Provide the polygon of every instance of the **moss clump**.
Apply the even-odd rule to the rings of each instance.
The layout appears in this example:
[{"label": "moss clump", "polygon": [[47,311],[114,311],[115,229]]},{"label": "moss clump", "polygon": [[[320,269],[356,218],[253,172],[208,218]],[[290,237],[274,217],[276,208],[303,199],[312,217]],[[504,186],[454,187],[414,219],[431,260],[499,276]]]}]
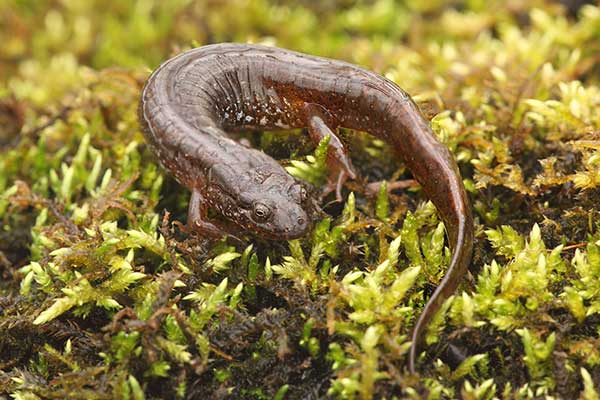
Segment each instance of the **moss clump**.
[{"label": "moss clump", "polygon": [[[268,398],[538,398],[598,398],[600,391],[600,231],[598,215],[600,105],[599,70],[600,8],[589,5],[573,10],[551,2],[401,2],[378,0],[371,2],[200,1],[142,1],[122,4],[88,1],[4,1],[0,10],[0,114],[0,395],[17,399]],[[431,120],[435,132],[457,158],[476,213],[476,242],[471,271],[459,293],[446,303],[427,333],[420,377],[409,376],[406,367],[409,333],[421,309],[446,271],[450,255],[437,214],[384,143],[358,132],[342,132],[362,180],[347,183],[343,204],[322,202],[325,211],[310,237],[286,243],[255,240],[208,242],[181,232],[176,221],[184,221],[188,196],[156,163],[140,135],[136,112],[138,96],[150,68],[184,48],[219,41],[257,41],[355,62],[386,75],[411,93]],[[289,171],[319,186],[326,178],[323,145],[311,150],[302,131],[284,135],[270,133],[249,139],[272,154],[289,159]],[[402,182],[367,189],[366,181]]]}]

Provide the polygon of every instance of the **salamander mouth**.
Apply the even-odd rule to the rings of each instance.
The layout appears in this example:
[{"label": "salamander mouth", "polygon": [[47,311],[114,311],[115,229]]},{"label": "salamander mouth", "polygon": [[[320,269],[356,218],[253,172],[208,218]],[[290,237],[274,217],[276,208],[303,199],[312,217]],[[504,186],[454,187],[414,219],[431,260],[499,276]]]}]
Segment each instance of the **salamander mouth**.
[{"label": "salamander mouth", "polygon": [[308,232],[301,234],[284,233],[278,234],[274,234],[272,233],[263,237],[266,239],[273,240],[287,241],[301,238],[305,236]]},{"label": "salamander mouth", "polygon": [[299,232],[291,229],[286,230],[270,231],[264,230],[252,232],[265,239],[274,240],[291,240],[301,238],[305,236],[312,230],[308,228],[303,231]]},{"label": "salamander mouth", "polygon": [[258,226],[250,227],[244,227],[248,232],[269,240],[291,240],[300,238],[306,236],[312,229],[312,224],[310,224],[310,221],[304,221],[299,225],[304,225],[304,228],[298,228],[298,226],[281,228],[275,229],[266,229],[262,227]]}]

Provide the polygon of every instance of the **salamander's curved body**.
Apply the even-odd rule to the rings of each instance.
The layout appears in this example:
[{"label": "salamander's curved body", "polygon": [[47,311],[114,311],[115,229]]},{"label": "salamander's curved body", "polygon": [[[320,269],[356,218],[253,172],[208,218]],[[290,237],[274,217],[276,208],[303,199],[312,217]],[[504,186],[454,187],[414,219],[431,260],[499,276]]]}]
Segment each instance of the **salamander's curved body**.
[{"label": "salamander's curved body", "polygon": [[226,131],[248,128],[269,130],[306,127],[315,142],[330,134],[329,162],[339,176],[338,182],[355,175],[342,143],[335,134],[337,127],[344,127],[368,132],[390,144],[400,156],[437,209],[446,225],[453,254],[448,272],[426,305],[413,331],[410,368],[413,372],[415,359],[424,329],[440,306],[454,291],[467,269],[472,251],[473,225],[469,202],[456,164],[449,150],[437,141],[424,117],[409,95],[391,81],[375,73],[345,62],[312,56],[277,48],[244,44],[216,44],[189,50],[165,62],[149,78],[143,90],[139,114],[143,131],[152,149],[164,166],[184,185],[192,191],[188,222],[195,229],[214,236],[222,233],[222,227],[206,219],[207,207],[215,208],[238,229],[252,232],[266,238],[287,239],[303,236],[310,227],[306,190],[273,159],[260,151],[243,146],[227,136]]}]

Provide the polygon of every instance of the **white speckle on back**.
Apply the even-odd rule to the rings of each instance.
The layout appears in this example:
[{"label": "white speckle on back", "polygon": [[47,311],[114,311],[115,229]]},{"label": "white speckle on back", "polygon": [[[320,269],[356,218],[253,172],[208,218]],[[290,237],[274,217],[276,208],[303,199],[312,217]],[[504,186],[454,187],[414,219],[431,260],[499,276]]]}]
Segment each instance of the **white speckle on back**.
[{"label": "white speckle on back", "polygon": [[276,126],[281,128],[284,129],[288,129],[290,128],[289,125],[285,124],[281,119],[278,119],[275,124]]}]

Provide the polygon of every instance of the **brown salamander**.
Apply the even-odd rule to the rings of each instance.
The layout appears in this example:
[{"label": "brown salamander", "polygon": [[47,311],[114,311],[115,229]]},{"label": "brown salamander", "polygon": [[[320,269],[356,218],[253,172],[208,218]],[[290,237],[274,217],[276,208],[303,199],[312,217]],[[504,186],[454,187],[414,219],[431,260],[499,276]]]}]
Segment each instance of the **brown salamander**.
[{"label": "brown salamander", "polygon": [[163,63],[148,79],[141,95],[139,118],[148,143],[164,167],[192,192],[187,225],[208,235],[222,235],[224,226],[207,219],[208,207],[215,209],[238,229],[273,239],[290,239],[304,236],[310,228],[310,206],[305,186],[289,175],[279,163],[261,151],[246,147],[229,138],[226,132],[245,128],[269,130],[306,127],[315,143],[329,134],[329,161],[338,177],[338,189],[345,179],[356,177],[342,143],[336,135],[337,127],[344,127],[367,132],[392,145],[437,209],[445,223],[453,253],[447,273],[427,303],[413,330],[409,367],[412,372],[426,326],[444,301],[455,291],[469,264],[472,250],[473,224],[469,202],[456,163],[448,149],[437,141],[428,123],[411,97],[391,81],[373,72],[345,62],[313,56],[278,48],[255,45],[226,43],[206,46],[187,51]]}]

